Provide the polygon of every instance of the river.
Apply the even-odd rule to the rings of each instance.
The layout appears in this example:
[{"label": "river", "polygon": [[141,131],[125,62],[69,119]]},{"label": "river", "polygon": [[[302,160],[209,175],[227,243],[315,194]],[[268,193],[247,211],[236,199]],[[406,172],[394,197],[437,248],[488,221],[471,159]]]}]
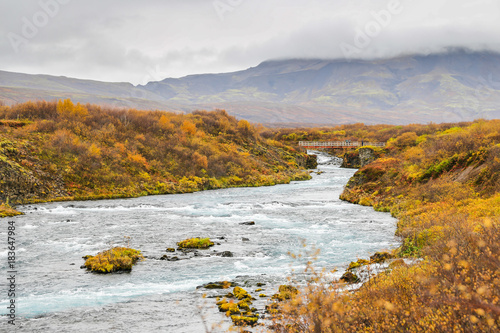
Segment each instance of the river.
[{"label": "river", "polygon": [[[212,295],[217,292],[195,288],[203,283],[226,280],[233,281],[254,292],[257,282],[264,283],[262,292],[270,295],[276,292],[277,286],[291,278],[300,285],[307,258],[293,259],[288,253],[298,253],[316,248],[321,250],[314,263],[314,267],[343,270],[350,261],[367,257],[375,251],[397,247],[398,241],[395,236],[396,220],[386,213],[375,212],[372,208],[347,203],[338,199],[343,187],[356,170],[340,168],[330,157],[320,154],[319,158],[321,174],[313,173],[313,180],[269,187],[225,189],[178,195],[165,195],[126,199],[36,204],[18,207],[27,215],[3,220],[0,236],[4,244],[0,251],[0,265],[4,282],[7,276],[7,221],[16,221],[16,332],[204,332],[204,325],[221,324],[215,331],[226,331],[230,321],[218,312],[213,298],[203,298],[202,293]],[[101,275],[90,273],[80,267],[84,261],[81,256],[96,253],[114,246],[125,246],[129,241],[131,247],[141,250],[149,258],[138,263],[130,273]],[[171,261],[153,259],[167,254],[166,249],[182,239],[198,236],[211,237],[218,245],[189,260]],[[5,314],[9,299],[5,286],[0,296],[0,306]],[[233,257],[209,256],[213,252],[232,251]],[[266,300],[259,300],[254,304],[262,314]],[[12,329],[3,315],[0,330]],[[239,224],[254,220],[255,225]]]}]

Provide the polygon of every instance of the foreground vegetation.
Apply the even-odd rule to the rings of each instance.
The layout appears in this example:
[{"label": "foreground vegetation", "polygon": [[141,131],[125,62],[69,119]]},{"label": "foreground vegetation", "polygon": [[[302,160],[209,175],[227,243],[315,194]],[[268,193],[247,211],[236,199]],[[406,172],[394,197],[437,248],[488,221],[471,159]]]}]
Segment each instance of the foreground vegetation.
[{"label": "foreground vegetation", "polygon": [[[389,140],[384,156],[359,170],[346,186],[341,198],[355,203],[372,206],[381,211],[389,211],[399,219],[397,232],[402,238],[403,244],[394,255],[401,257],[416,257],[420,259],[418,264],[408,266],[404,264],[394,265],[386,272],[375,277],[354,293],[343,291],[334,286],[312,284],[283,309],[282,319],[275,324],[274,330],[281,332],[498,332],[500,328],[500,120],[482,121],[471,123],[400,127],[396,136]],[[382,128],[380,137],[393,130]]]},{"label": "foreground vegetation", "polygon": [[309,173],[302,171],[314,162],[305,154],[274,140],[262,138],[259,133],[260,129],[243,120],[239,121],[224,111],[200,111],[187,115],[156,111],[143,111],[107,108],[95,105],[76,105],[69,100],[55,102],[29,102],[12,106],[0,106],[0,203],[16,204],[55,200],[71,200],[131,197],[152,194],[181,193],[229,187],[271,185],[310,178]]}]

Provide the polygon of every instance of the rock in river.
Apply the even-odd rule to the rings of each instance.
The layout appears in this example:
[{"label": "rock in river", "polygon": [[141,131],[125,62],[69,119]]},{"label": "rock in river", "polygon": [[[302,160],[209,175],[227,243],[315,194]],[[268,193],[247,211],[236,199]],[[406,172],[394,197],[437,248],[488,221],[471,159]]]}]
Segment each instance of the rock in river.
[{"label": "rock in river", "polygon": [[241,225],[250,225],[248,226],[252,225],[255,225],[255,222],[253,221],[250,221],[246,222],[238,223]]},{"label": "rock in river", "polygon": [[232,252],[230,251],[222,251],[224,252],[215,253],[216,256],[225,257],[232,257],[234,256]]}]

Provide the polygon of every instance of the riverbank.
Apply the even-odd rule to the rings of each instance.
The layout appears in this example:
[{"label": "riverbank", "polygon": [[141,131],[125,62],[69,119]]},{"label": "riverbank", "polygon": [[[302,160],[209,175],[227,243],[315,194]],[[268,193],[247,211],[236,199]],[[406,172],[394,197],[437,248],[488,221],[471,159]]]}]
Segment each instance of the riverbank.
[{"label": "riverbank", "polygon": [[[260,136],[258,128],[243,120],[238,121],[223,111],[206,112],[200,111],[187,115],[156,111],[156,112],[105,108],[100,106],[74,104],[69,100],[57,102],[29,102],[13,106],[0,106],[0,119],[8,119],[0,124],[0,203],[12,205],[41,202],[139,197],[147,195],[186,193],[213,189],[284,184],[297,180],[311,179],[305,169],[314,168],[316,163],[314,158],[287,145]],[[1,214],[10,215],[12,207],[4,207]]]},{"label": "riverbank", "polygon": [[328,331],[356,332],[389,331],[422,332],[454,332],[458,331],[491,332],[500,330],[500,309],[498,305],[500,295],[500,197],[500,120],[487,121],[482,120],[469,124],[459,124],[446,130],[422,135],[409,131],[389,141],[385,156],[360,169],[350,180],[341,196],[343,200],[389,212],[399,219],[397,233],[404,242],[395,254],[402,258],[420,258],[420,263],[411,266],[400,265],[372,279],[352,295],[328,286],[313,286],[292,304],[285,308],[285,320],[274,328],[279,332],[305,332]]},{"label": "riverbank", "polygon": [[[98,200],[114,199],[135,198],[151,195],[178,194],[192,193],[200,191],[206,191],[220,189],[249,187],[272,186],[283,184],[288,184],[293,181],[303,181],[311,179],[310,173],[305,171],[299,171],[295,172],[286,172],[278,175],[261,177],[258,182],[252,182],[248,183],[242,182],[238,184],[231,183],[227,178],[217,179],[210,179],[211,186],[203,187],[203,180],[200,184],[195,178],[194,181],[188,179],[187,182],[191,182],[190,186],[186,186],[182,179],[180,183],[170,183],[166,190],[159,190],[122,193],[101,193],[79,196],[71,196],[25,200],[18,202],[18,205],[22,205],[42,203],[55,202],[77,201]],[[0,217],[11,217],[24,214],[17,210],[16,206],[12,206],[5,204],[0,204]]]}]

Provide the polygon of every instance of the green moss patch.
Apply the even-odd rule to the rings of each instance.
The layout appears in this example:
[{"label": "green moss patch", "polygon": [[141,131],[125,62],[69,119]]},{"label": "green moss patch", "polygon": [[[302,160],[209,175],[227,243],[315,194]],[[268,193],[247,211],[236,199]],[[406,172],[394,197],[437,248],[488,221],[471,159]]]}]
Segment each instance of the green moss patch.
[{"label": "green moss patch", "polygon": [[349,265],[347,270],[349,271],[362,266],[367,265],[370,263],[368,260],[363,259],[359,259],[355,262],[351,262]]},{"label": "green moss patch", "polygon": [[141,255],[141,251],[129,248],[121,247],[117,247],[101,252],[94,256],[87,256],[85,263],[85,267],[92,272],[101,273],[109,273],[121,271],[131,271],[134,264],[138,261],[145,258]]},{"label": "green moss patch", "polygon": [[207,249],[215,244],[208,238],[191,238],[182,241],[178,243],[177,244],[180,249],[186,248],[187,249]]},{"label": "green moss patch", "polygon": [[239,326],[253,326],[257,324],[258,319],[258,315],[250,316],[242,316],[235,315],[231,316],[231,320],[232,320],[234,325]]},{"label": "green moss patch", "polygon": [[280,285],[279,288],[279,293],[273,295],[271,298],[274,299],[281,301],[287,300],[292,298],[298,294],[298,290],[294,287],[289,285]]},{"label": "green moss patch", "polygon": [[19,215],[20,215],[24,214],[20,212],[5,204],[1,204],[0,207],[0,218],[5,217],[11,217]]}]

